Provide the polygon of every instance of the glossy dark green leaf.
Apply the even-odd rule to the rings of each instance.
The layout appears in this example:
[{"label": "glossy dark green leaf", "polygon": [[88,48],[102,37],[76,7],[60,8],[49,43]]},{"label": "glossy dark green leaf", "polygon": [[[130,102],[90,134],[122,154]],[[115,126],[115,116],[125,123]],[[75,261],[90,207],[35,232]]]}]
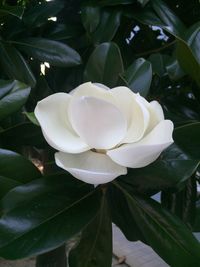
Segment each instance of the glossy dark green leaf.
[{"label": "glossy dark green leaf", "polygon": [[187,43],[191,49],[196,59],[200,66],[200,22],[197,23],[191,26],[188,30],[185,35],[185,39]]},{"label": "glossy dark green leaf", "polygon": [[193,231],[196,232],[200,232],[200,202],[199,199],[196,203],[196,214],[194,223],[193,227]]},{"label": "glossy dark green leaf", "polygon": [[199,139],[200,133],[200,123],[198,122],[196,123],[194,123],[179,127],[175,129],[174,134],[174,139],[177,145],[186,153],[190,156],[195,159],[200,160],[200,137]]},{"label": "glossy dark green leaf", "polygon": [[87,32],[91,33],[94,32],[98,25],[100,21],[100,8],[95,6],[90,5],[86,5],[82,7],[82,13],[81,11],[82,21],[84,26],[87,31]]},{"label": "glossy dark green leaf", "polygon": [[176,189],[181,184],[191,177],[191,176],[197,168],[199,164],[199,160],[194,160],[190,158],[185,154],[176,146],[172,145],[164,152],[158,160],[144,168],[133,169],[129,169],[128,174],[124,177],[120,179],[121,182],[126,184],[132,187],[135,191],[143,194],[145,193],[149,194],[153,194],[161,190],[168,189]]},{"label": "glossy dark green leaf", "polygon": [[112,220],[121,230],[125,236],[129,241],[136,241],[140,240],[145,243],[146,243],[145,237],[144,236],[141,231],[137,225],[135,220],[131,214],[127,201],[123,193],[117,188],[111,184],[110,183],[107,196],[108,198],[108,203],[109,203],[112,216]]},{"label": "glossy dark green leaf", "polygon": [[39,126],[39,123],[34,113],[35,112],[23,112],[23,114],[25,114],[28,119],[34,124],[38,126]]},{"label": "glossy dark green leaf", "polygon": [[79,244],[75,248],[70,251],[69,258],[69,266],[72,267],[110,267],[112,262],[112,224],[109,207],[105,195],[103,195],[101,201],[101,205],[99,211],[95,217],[87,226],[83,231],[81,237]]},{"label": "glossy dark green leaf", "polygon": [[0,246],[0,255],[5,258],[12,259],[27,257],[33,255],[44,253],[61,245],[68,239],[83,229],[91,220],[96,215],[99,204],[98,193],[89,186],[79,182],[67,175],[55,176],[37,180],[25,185],[17,187],[8,193],[2,200],[2,206],[3,214],[0,220],[0,233],[1,237]]},{"label": "glossy dark green leaf", "polygon": [[156,54],[151,54],[149,58],[147,59],[151,62],[152,66],[152,69],[154,74],[156,73],[158,76],[163,77],[166,73],[166,65],[165,67],[166,56],[160,53],[154,53]]},{"label": "glossy dark green leaf", "polygon": [[193,234],[182,221],[163,208],[162,208],[160,204],[152,199],[132,194],[125,189],[120,186],[115,182],[115,184],[124,194],[127,200],[131,213],[150,246],[172,267],[179,267],[198,266],[200,258],[199,252],[200,248],[200,245],[193,235]]},{"label": "glossy dark green leaf", "polygon": [[[200,74],[199,55],[199,40],[199,23],[195,24],[188,30],[180,20],[168,7],[164,2],[159,0],[154,0],[156,1],[152,1],[152,6],[154,10],[155,14],[151,9],[146,9],[139,13],[135,12],[134,14],[127,12],[129,17],[133,16],[142,23],[149,25],[155,25],[160,27],[173,35],[177,38],[177,57],[180,65],[183,70],[187,73],[191,75],[196,82],[200,85]],[[156,17],[155,12],[158,15]]]},{"label": "glossy dark green leaf", "polygon": [[184,40],[180,40],[178,41],[177,50],[177,57],[180,64],[183,69],[187,73],[195,80],[200,87],[200,23],[198,23],[194,25],[185,33]]},{"label": "glossy dark green leaf", "polygon": [[24,8],[19,6],[15,6],[3,5],[4,6],[0,6],[0,16],[7,15],[11,15],[17,17],[21,19],[23,15],[24,11]]},{"label": "glossy dark green leaf", "polygon": [[192,51],[188,46],[187,44],[181,41],[178,42],[177,51],[177,57],[179,61],[180,65],[186,73],[190,74],[193,79],[196,80],[197,83],[200,87],[200,68],[199,64],[194,57]]},{"label": "glossy dark green leaf", "polygon": [[44,145],[45,143],[40,127],[37,126],[32,123],[28,122],[24,122],[13,126],[9,128],[5,129],[0,132],[0,138],[2,143],[4,147],[11,149],[16,146],[32,145],[33,146]]},{"label": "glossy dark green leaf", "polygon": [[[167,6],[164,2],[159,0],[151,1],[155,13],[150,9],[146,9],[139,13],[129,14],[129,16],[133,16],[142,23],[149,25],[155,25],[160,27],[173,35],[177,38],[177,55],[180,66],[196,80],[199,85],[200,83],[200,69],[198,60],[199,50],[199,23],[195,24],[188,31],[180,20]],[[155,12],[157,15],[156,17]]]},{"label": "glossy dark green leaf", "polygon": [[15,187],[16,187],[22,184],[23,183],[19,182],[16,180],[2,176],[0,174],[0,199],[2,199],[2,197],[6,195],[7,191],[8,192]]},{"label": "glossy dark green leaf", "polygon": [[180,20],[178,16],[177,17],[171,9],[170,11],[170,9],[164,1],[160,0],[155,0],[151,2],[152,4],[152,6],[155,12],[158,16],[160,20],[161,20],[163,24],[165,29],[176,36],[182,36],[185,32],[186,28],[182,21]]},{"label": "glossy dark green leaf", "polygon": [[26,183],[31,181],[31,180],[39,178],[42,175],[39,171],[30,161],[19,154],[10,150],[0,149],[0,176],[5,176],[3,177],[9,178],[16,181],[16,183]]},{"label": "glossy dark green leaf", "polygon": [[121,14],[119,10],[114,10],[110,11],[106,10],[101,10],[100,15],[100,20],[98,25],[96,28],[91,34],[92,39],[95,43],[99,43],[108,42],[112,40],[116,33],[120,24],[120,22]]},{"label": "glossy dark green leaf", "polygon": [[112,87],[116,86],[118,80],[119,74],[123,73],[123,64],[120,51],[118,47],[115,43],[103,43],[95,48],[88,61],[86,66],[84,75],[85,77],[85,81],[89,81],[102,83],[110,87]]},{"label": "glossy dark green leaf", "polygon": [[150,0],[136,0],[143,6],[145,6],[149,1]]},{"label": "glossy dark green leaf", "polygon": [[163,23],[155,13],[152,8],[146,8],[145,6],[145,8],[139,11],[134,11],[129,9],[129,8],[124,10],[123,14],[129,18],[133,18],[137,20],[138,21],[143,24],[152,26],[165,27],[165,25],[163,25]]},{"label": "glossy dark green leaf", "polygon": [[[13,88],[9,92],[0,99],[0,120],[4,119],[5,118],[18,110],[25,104],[30,93],[30,87],[20,82],[16,81],[15,82],[13,85]],[[1,91],[1,87],[0,89]]]},{"label": "glossy dark green leaf", "polygon": [[10,79],[18,80],[27,84],[33,87],[35,86],[36,82],[35,78],[28,64],[23,57],[19,51],[14,47],[12,45],[0,43],[0,56],[1,60],[0,63],[3,69]]},{"label": "glossy dark green leaf", "polygon": [[170,57],[170,59],[169,57],[167,61],[166,59],[166,67],[165,65],[168,74],[171,80],[178,80],[184,76],[185,74],[185,73],[180,66],[179,62],[178,61],[175,57]]},{"label": "glossy dark green leaf", "polygon": [[3,26],[2,31],[2,36],[4,36],[6,40],[13,40],[17,36],[21,34],[25,34],[26,30],[27,30],[24,24],[22,18],[21,20],[14,16],[10,16],[8,17],[6,22]]},{"label": "glossy dark green leaf", "polygon": [[135,0],[99,0],[97,4],[101,6],[107,6],[122,5],[131,4],[135,2]]},{"label": "glossy dark green leaf", "polygon": [[150,85],[151,85],[152,75],[152,70],[151,63],[148,61],[142,58],[140,58],[133,62],[133,63],[125,72],[123,75],[123,77],[127,83],[129,88],[134,92],[137,93],[139,92],[142,96],[146,97],[149,91]]},{"label": "glossy dark green leaf", "polygon": [[137,20],[144,24],[153,26],[157,26],[160,27],[174,36],[177,37],[181,38],[185,34],[186,28],[182,21],[179,18],[167,5],[164,1],[160,0],[154,0],[156,1],[151,1],[151,7],[153,8],[146,7],[141,11],[134,11],[126,10],[125,15],[129,17],[133,17]]},{"label": "glossy dark green leaf", "polygon": [[185,185],[182,190],[179,191],[175,193],[172,193],[167,191],[163,191],[161,195],[161,202],[163,207],[167,208],[171,212],[176,215],[187,225],[192,229],[193,223],[194,223],[196,204],[196,198],[197,194],[196,185],[196,180],[194,176],[194,174],[185,184]]},{"label": "glossy dark green leaf", "polygon": [[52,22],[51,24],[52,25],[47,28],[47,32],[45,32],[45,37],[52,40],[58,41],[62,40],[66,40],[80,36],[81,32],[82,32],[82,28],[75,25],[70,25],[66,24],[58,23],[56,25]]},{"label": "glossy dark green leaf", "polygon": [[24,20],[25,24],[26,24],[30,27],[38,27],[45,23],[46,22],[48,18],[53,17],[64,8],[64,2],[60,1],[50,1],[48,2],[43,2],[39,4],[36,4],[34,5],[25,12],[23,20]]},{"label": "glossy dark green leaf", "polygon": [[11,80],[8,81],[4,80],[0,80],[0,99],[10,92],[12,89],[15,83],[15,81],[11,81]]},{"label": "glossy dark green leaf", "polygon": [[45,61],[49,63],[54,66],[67,67],[72,67],[81,64],[81,60],[80,56],[75,50],[71,48],[67,45],[61,42],[46,39],[42,38],[27,38],[18,42],[15,42],[19,48],[30,56],[43,62]]},{"label": "glossy dark green leaf", "polygon": [[67,267],[66,250],[66,246],[65,244],[55,249],[43,254],[39,255],[36,259],[36,266],[34,267],[53,267],[57,266],[62,267]]}]

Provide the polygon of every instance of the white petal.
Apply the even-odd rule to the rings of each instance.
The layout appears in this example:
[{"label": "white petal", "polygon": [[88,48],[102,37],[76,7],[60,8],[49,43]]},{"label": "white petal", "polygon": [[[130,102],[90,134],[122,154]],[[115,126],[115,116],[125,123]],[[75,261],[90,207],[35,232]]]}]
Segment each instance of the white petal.
[{"label": "white petal", "polygon": [[147,127],[146,133],[149,133],[157,124],[163,120],[164,120],[164,115],[163,110],[161,106],[158,101],[153,101],[149,103],[146,99],[142,97],[138,94],[138,100],[140,100],[143,105],[148,109],[150,116],[148,128]]},{"label": "white petal", "polygon": [[156,119],[159,123],[161,120],[164,120],[164,115],[163,110],[161,106],[158,102],[159,101],[154,101],[150,102],[150,104],[152,112],[154,112],[154,117],[156,117]]},{"label": "white petal", "polygon": [[125,175],[127,173],[127,169],[113,162],[107,155],[93,152],[92,151],[88,151],[83,153],[74,155],[75,154],[69,154],[61,152],[55,153],[56,164],[70,173],[76,178],[90,184],[103,184],[111,181],[117,177],[121,175]]},{"label": "white petal", "polygon": [[102,149],[108,149],[112,148],[118,144],[124,137],[126,133],[127,129],[127,124],[126,120],[123,115],[117,107],[110,103],[106,101],[97,98],[91,97],[83,97],[75,98],[73,97],[71,101],[69,107],[69,116],[72,126],[79,135],[91,148]]},{"label": "white petal", "polygon": [[106,90],[110,90],[110,88],[105,85],[101,83],[94,83],[94,85],[95,85]]},{"label": "white petal", "polygon": [[87,83],[84,83],[79,86],[72,91],[71,92],[70,94],[72,94],[74,99],[74,97],[88,96],[95,97],[103,100],[108,101],[112,103],[114,102],[114,99],[108,87],[105,86],[101,84],[97,84],[89,82],[85,82]]},{"label": "white petal", "polygon": [[142,138],[148,126],[149,122],[149,114],[148,110],[144,104],[138,99],[138,95],[134,93],[129,89],[126,87],[124,87],[120,86],[122,87],[117,87],[110,90],[112,94],[115,98],[117,107],[124,113],[126,117],[128,122],[128,126],[127,133],[125,137],[122,141],[121,143],[129,143],[136,142]]},{"label": "white petal", "polygon": [[79,153],[88,150],[89,148],[84,141],[80,139],[80,138],[75,132],[71,126],[67,113],[68,107],[71,97],[71,96],[65,93],[57,93],[47,97],[38,103],[35,109],[35,113],[36,117],[40,124],[45,138],[49,145],[56,149],[60,151],[72,153]]},{"label": "white petal", "polygon": [[112,160],[121,165],[132,168],[138,168],[143,167],[148,165],[157,159],[163,150],[173,143],[172,135],[173,129],[173,123],[168,120],[163,120],[146,136],[140,141],[136,143],[122,145],[121,147],[108,151],[107,154]]}]

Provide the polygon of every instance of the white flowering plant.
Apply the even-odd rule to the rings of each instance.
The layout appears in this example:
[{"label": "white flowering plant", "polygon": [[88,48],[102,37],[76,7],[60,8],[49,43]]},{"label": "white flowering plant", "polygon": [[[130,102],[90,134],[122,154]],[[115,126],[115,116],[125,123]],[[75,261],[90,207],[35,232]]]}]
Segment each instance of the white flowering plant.
[{"label": "white flowering plant", "polygon": [[49,145],[59,151],[55,155],[55,161],[57,165],[70,173],[76,178],[91,184],[104,184],[109,182],[121,175],[127,174],[127,167],[132,168],[141,168],[147,166],[158,158],[162,151],[173,143],[172,135],[173,129],[173,123],[169,120],[164,120],[164,116],[162,108],[157,101],[148,102],[138,94],[133,93],[128,87],[117,87],[110,89],[101,84],[94,84],[88,82],[79,86],[69,93],[57,93],[49,96],[38,103],[35,110],[35,115],[41,126],[43,134]]},{"label": "white flowering plant", "polygon": [[[200,232],[199,193],[200,132],[199,13],[199,3],[192,1],[183,4],[181,1],[143,0],[129,0],[73,1],[55,0],[14,1],[4,0],[0,5],[0,192],[1,199],[0,236],[0,258],[14,260],[36,256],[36,267],[112,267],[112,224],[117,225],[129,241],[142,241],[151,247],[170,267],[198,267],[200,260],[200,245],[193,232]],[[65,248],[72,238],[76,241],[73,247]],[[185,12],[191,12],[189,17]]]}]

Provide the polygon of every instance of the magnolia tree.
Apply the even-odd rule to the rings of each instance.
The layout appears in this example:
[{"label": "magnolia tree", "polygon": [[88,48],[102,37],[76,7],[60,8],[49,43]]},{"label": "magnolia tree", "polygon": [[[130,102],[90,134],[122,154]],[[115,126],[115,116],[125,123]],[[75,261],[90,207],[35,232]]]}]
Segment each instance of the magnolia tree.
[{"label": "magnolia tree", "polygon": [[[0,5],[0,202],[1,212],[0,223],[0,257],[13,260],[36,256],[36,266],[83,267],[111,267],[112,257],[112,223],[116,224],[130,242],[140,240],[150,246],[172,267],[198,267],[200,260],[200,245],[193,233],[200,231],[199,197],[197,189],[199,180],[200,138],[200,5],[198,0],[185,1],[173,0],[132,0],[66,1],[62,0],[42,1],[4,1]],[[67,249],[67,258],[65,245],[73,238],[74,246]],[[151,197],[157,193],[161,195],[159,203]]]}]

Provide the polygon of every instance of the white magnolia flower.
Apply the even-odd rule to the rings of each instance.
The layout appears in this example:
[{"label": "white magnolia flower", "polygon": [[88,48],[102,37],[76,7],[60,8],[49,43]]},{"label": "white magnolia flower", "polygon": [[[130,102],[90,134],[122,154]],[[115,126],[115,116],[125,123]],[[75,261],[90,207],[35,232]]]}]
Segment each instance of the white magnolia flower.
[{"label": "white magnolia flower", "polygon": [[144,167],[156,160],[164,149],[173,143],[172,135],[173,129],[173,123],[169,120],[164,120],[163,110],[157,101],[148,102],[138,94],[136,94],[126,87],[118,87],[111,89],[99,84],[95,84],[87,82],[74,89],[70,94],[64,93],[57,93],[47,97],[38,103],[35,109],[35,114],[41,126],[45,138],[49,145],[59,151],[55,155],[56,164],[71,173],[75,177],[90,184],[101,184],[109,182],[119,176],[127,174],[127,167],[132,168],[139,168]]}]

